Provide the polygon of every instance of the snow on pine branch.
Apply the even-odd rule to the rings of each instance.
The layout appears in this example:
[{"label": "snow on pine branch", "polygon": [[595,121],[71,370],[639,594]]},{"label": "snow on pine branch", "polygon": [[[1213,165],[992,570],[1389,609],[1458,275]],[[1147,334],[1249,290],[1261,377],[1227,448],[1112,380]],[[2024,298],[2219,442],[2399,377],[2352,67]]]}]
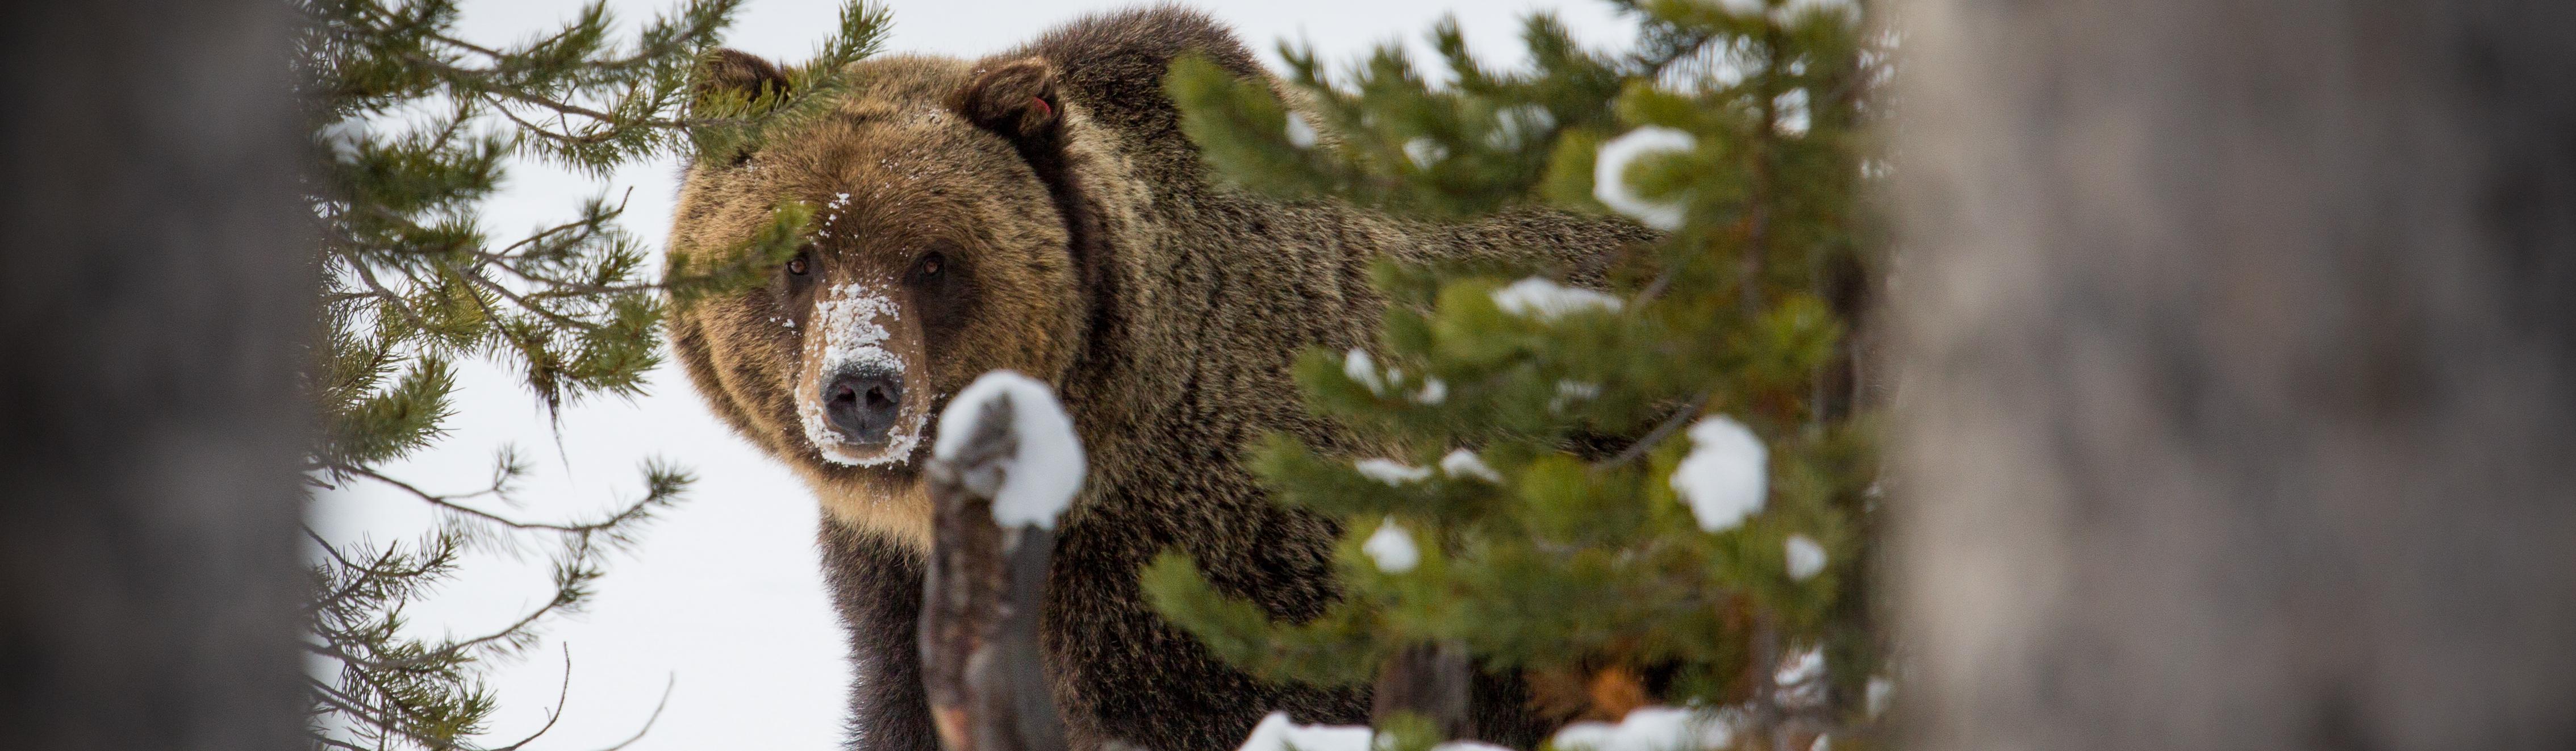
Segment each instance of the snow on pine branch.
[{"label": "snow on pine branch", "polygon": [[1563,316],[1593,310],[1616,313],[1623,308],[1623,301],[1614,296],[1593,290],[1569,287],[1541,277],[1528,277],[1496,290],[1490,295],[1493,302],[1504,312],[1548,322]]},{"label": "snow on pine branch", "polygon": [[1706,532],[1719,532],[1739,527],[1745,518],[1763,509],[1767,491],[1767,451],[1760,439],[1741,423],[1724,416],[1709,416],[1698,421],[1687,431],[1694,448],[1674,469],[1669,481]]},{"label": "snow on pine branch", "polygon": [[1652,200],[1639,195],[1626,182],[1627,171],[1638,159],[1650,156],[1687,152],[1696,147],[1696,139],[1688,132],[1664,126],[1643,126],[1600,145],[1596,158],[1594,196],[1605,206],[1657,229],[1671,231],[1680,228],[1686,216],[1686,206],[1677,202]]},{"label": "snow on pine branch", "polygon": [[1700,751],[1730,747],[1734,734],[1733,724],[1721,715],[1694,711],[1686,708],[1651,706],[1631,710],[1619,723],[1579,722],[1564,727],[1550,740],[1553,746],[1564,751]]},{"label": "snow on pine branch", "polygon": [[1368,538],[1363,545],[1363,552],[1368,555],[1380,570],[1389,573],[1404,573],[1412,570],[1419,564],[1420,554],[1409,531],[1399,524],[1392,516],[1384,518],[1377,531]]},{"label": "snow on pine branch", "polygon": [[1240,747],[1238,751],[1372,751],[1375,733],[1370,727],[1360,726],[1304,725],[1293,723],[1285,712],[1272,712],[1257,724]]}]

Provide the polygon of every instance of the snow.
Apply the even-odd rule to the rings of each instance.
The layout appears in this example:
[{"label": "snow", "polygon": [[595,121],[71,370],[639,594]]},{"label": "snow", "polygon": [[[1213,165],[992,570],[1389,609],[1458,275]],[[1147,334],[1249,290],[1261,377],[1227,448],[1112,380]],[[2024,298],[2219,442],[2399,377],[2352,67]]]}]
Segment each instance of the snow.
[{"label": "snow", "polygon": [[[808,355],[819,359],[818,373],[827,375],[845,372],[901,373],[905,370],[900,358],[882,345],[891,335],[884,324],[894,321],[898,312],[893,302],[876,289],[856,282],[834,287],[816,307],[813,318],[823,334],[817,351]],[[913,412],[889,431],[886,449],[872,457],[850,453],[848,445],[830,423],[817,389],[807,389],[796,398],[806,437],[826,461],[841,465],[874,466],[905,461],[918,443],[925,417]]]},{"label": "snow", "polygon": [[1802,581],[1813,577],[1824,569],[1828,560],[1827,554],[1823,547],[1813,539],[1803,534],[1793,534],[1786,539],[1784,543],[1787,572],[1792,580]]},{"label": "snow", "polygon": [[1390,516],[1384,519],[1378,529],[1363,544],[1363,552],[1370,556],[1379,570],[1391,573],[1404,573],[1413,570],[1419,563],[1419,552],[1409,532]]},{"label": "snow", "polygon": [[1824,675],[1826,663],[1820,648],[1810,648],[1788,657],[1773,675],[1776,684],[1785,687],[1799,686],[1821,679]]},{"label": "snow", "polygon": [[1003,481],[993,500],[994,521],[1005,527],[1024,525],[1051,528],[1079,491],[1085,475],[1085,458],[1072,422],[1046,384],[1011,370],[996,370],[987,373],[959,392],[942,414],[932,456],[944,461],[952,461],[970,437],[972,424],[987,404],[999,400],[1007,403],[1012,417],[1011,432],[1017,446],[1003,468]]},{"label": "snow", "polygon": [[1784,22],[1794,21],[1797,16],[1812,12],[1837,11],[1853,11],[1856,3],[1852,0],[1787,0],[1774,15],[1775,19]]},{"label": "snow", "polygon": [[1810,745],[1808,751],[1830,751],[1831,747],[1829,734],[1819,734]]},{"label": "snow", "polygon": [[1449,157],[1449,151],[1445,146],[1429,138],[1419,137],[1407,141],[1402,145],[1402,150],[1410,161],[1418,168],[1427,169]]},{"label": "snow", "polygon": [[1352,348],[1346,354],[1343,371],[1349,379],[1366,387],[1373,393],[1383,394],[1385,385],[1383,381],[1376,371],[1373,361],[1364,349]]},{"label": "snow", "polygon": [[[1343,364],[1343,373],[1350,380],[1366,388],[1374,395],[1386,396],[1391,386],[1404,378],[1404,373],[1400,368],[1389,367],[1380,372],[1373,360],[1365,350],[1353,348],[1346,352]],[[1448,394],[1446,383],[1435,377],[1425,377],[1420,389],[1410,397],[1415,403],[1434,405],[1442,403]]]},{"label": "snow", "polygon": [[1732,743],[1733,730],[1729,723],[1717,717],[1696,713],[1689,709],[1669,707],[1644,707],[1633,710],[1618,723],[1580,722],[1566,726],[1553,737],[1552,742],[1558,749],[1589,749],[1593,751],[1696,751],[1725,748]]},{"label": "snow", "polygon": [[1354,468],[1362,475],[1389,485],[1396,485],[1424,480],[1430,476],[1430,470],[1426,468],[1416,467],[1385,458],[1361,459],[1354,463]]},{"label": "snow", "polygon": [[1803,709],[1823,706],[1827,700],[1826,661],[1820,647],[1812,647],[1787,657],[1773,675],[1778,692],[1774,700],[1784,708]]},{"label": "snow", "polygon": [[1774,109],[1777,114],[1776,126],[1780,132],[1794,136],[1806,135],[1812,126],[1807,89],[1795,88],[1781,94],[1774,98]]},{"label": "snow", "polygon": [[1575,402],[1592,400],[1601,393],[1601,384],[1566,380],[1560,380],[1557,384],[1556,392],[1549,405],[1550,411],[1561,411]]},{"label": "snow", "polygon": [[1874,676],[1866,683],[1864,704],[1866,715],[1871,719],[1876,719],[1885,712],[1888,707],[1893,688],[1892,680],[1884,676]]},{"label": "snow", "polygon": [[369,139],[369,129],[365,117],[352,117],[335,122],[320,129],[318,134],[330,149],[336,158],[342,161],[352,161],[358,158]]},{"label": "snow", "polygon": [[1491,292],[1491,300],[1506,313],[1547,321],[1571,314],[1595,310],[1614,313],[1622,309],[1624,302],[1615,296],[1592,290],[1568,287],[1542,277],[1528,277]]},{"label": "snow", "polygon": [[1556,126],[1555,118],[1546,108],[1532,103],[1505,108],[1497,112],[1495,128],[1487,134],[1486,144],[1497,150],[1517,150],[1531,143],[1536,136],[1543,135]]},{"label": "snow", "polygon": [[1314,148],[1318,141],[1318,132],[1301,114],[1293,111],[1286,114],[1285,135],[1292,146],[1302,149]]},{"label": "snow", "polygon": [[1240,751],[1372,751],[1374,730],[1362,726],[1297,725],[1283,712],[1272,712],[1257,724],[1240,747]]},{"label": "snow", "polygon": [[1454,450],[1443,457],[1439,463],[1440,469],[1449,477],[1458,479],[1475,478],[1496,483],[1502,482],[1502,477],[1473,452],[1467,449],[1462,448]]},{"label": "snow", "polygon": [[1767,491],[1767,450],[1749,428],[1726,416],[1709,416],[1698,421],[1687,433],[1695,447],[1673,470],[1669,483],[1692,510],[1702,529],[1709,532],[1720,532],[1738,527],[1746,517],[1763,509]]},{"label": "snow", "polygon": [[1642,126],[1602,144],[1597,153],[1594,194],[1605,206],[1655,228],[1670,231],[1680,227],[1685,217],[1685,207],[1679,203],[1650,200],[1637,195],[1626,183],[1627,170],[1637,159],[1652,155],[1691,151],[1696,145],[1696,139],[1687,132],[1663,126]]}]

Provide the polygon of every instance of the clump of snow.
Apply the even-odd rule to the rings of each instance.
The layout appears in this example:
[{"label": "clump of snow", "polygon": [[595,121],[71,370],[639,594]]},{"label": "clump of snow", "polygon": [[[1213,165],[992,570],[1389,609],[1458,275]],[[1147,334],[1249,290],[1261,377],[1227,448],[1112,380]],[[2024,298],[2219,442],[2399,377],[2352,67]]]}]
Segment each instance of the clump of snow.
[{"label": "clump of snow", "polygon": [[364,118],[352,117],[335,122],[320,129],[319,135],[337,159],[344,161],[354,160],[361,154],[368,139],[368,127]]},{"label": "clump of snow", "polygon": [[1820,649],[1811,647],[1786,658],[1773,676],[1777,684],[1784,687],[1801,685],[1823,678],[1826,665],[1825,658]]},{"label": "clump of snow", "polygon": [[1827,698],[1826,661],[1820,647],[1812,647],[1786,658],[1776,670],[1773,677],[1778,688],[1777,703],[1790,708],[1804,708],[1822,706]]},{"label": "clump of snow", "polygon": [[1358,726],[1299,725],[1292,722],[1285,712],[1272,712],[1257,724],[1240,747],[1238,751],[1372,751],[1375,733],[1370,727]]},{"label": "clump of snow", "polygon": [[1810,745],[1808,751],[1830,751],[1831,747],[1829,734],[1819,734]]},{"label": "clump of snow", "polygon": [[1365,350],[1352,347],[1346,354],[1343,371],[1349,379],[1366,387],[1373,393],[1383,395],[1385,383],[1377,372],[1373,361]]},{"label": "clump of snow", "polygon": [[1391,573],[1403,573],[1411,571],[1418,565],[1420,556],[1410,533],[1390,516],[1384,519],[1378,529],[1363,544],[1362,551],[1370,556],[1379,570]]},{"label": "clump of snow", "polygon": [[1728,747],[1733,739],[1733,726],[1722,718],[1682,708],[1666,707],[1643,707],[1631,711],[1619,723],[1581,722],[1565,726],[1552,739],[1552,744],[1561,750],[1588,749],[1592,751],[1703,751]]},{"label": "clump of snow", "polygon": [[1319,135],[1316,129],[1299,113],[1292,111],[1286,114],[1285,135],[1292,146],[1302,149],[1312,148],[1317,144]]},{"label": "clump of snow", "polygon": [[1447,147],[1430,138],[1418,137],[1403,143],[1402,150],[1410,161],[1418,168],[1428,169],[1435,164],[1446,159],[1450,155]]},{"label": "clump of snow", "polygon": [[938,436],[932,448],[934,458],[952,462],[971,436],[973,424],[990,402],[1006,403],[1012,419],[1010,430],[1016,447],[1002,469],[1002,483],[993,496],[993,514],[997,523],[1005,527],[1028,525],[1051,528],[1079,491],[1085,475],[1085,458],[1072,422],[1046,384],[1010,370],[988,372],[956,394],[940,418]]},{"label": "clump of snow", "polygon": [[1776,126],[1780,132],[1794,136],[1807,134],[1811,126],[1811,117],[1807,90],[1803,88],[1794,88],[1774,98],[1774,110],[1777,114]]},{"label": "clump of snow", "polygon": [[1884,676],[1874,676],[1868,680],[1864,693],[1864,704],[1866,715],[1871,719],[1876,719],[1886,711],[1892,694],[1893,686],[1892,680]]},{"label": "clump of snow", "polygon": [[[1652,155],[1691,151],[1696,145],[1696,139],[1687,132],[1663,126],[1643,126],[1602,144],[1597,152],[1594,194],[1605,206],[1655,228],[1671,231],[1680,227],[1685,217],[1685,207],[1679,203],[1650,200],[1637,195],[1626,183],[1626,171],[1637,159]],[[1741,0],[1758,4],[1759,0]]]},{"label": "clump of snow", "polygon": [[1390,459],[1380,458],[1361,459],[1354,463],[1354,468],[1364,476],[1388,485],[1396,485],[1428,479],[1430,472],[1428,468],[1416,467]]},{"label": "clump of snow", "polygon": [[1443,457],[1439,464],[1440,469],[1449,477],[1461,479],[1468,478],[1475,478],[1497,483],[1503,482],[1501,476],[1472,451],[1462,448],[1453,450]]},{"label": "clump of snow", "polygon": [[1614,313],[1622,309],[1623,301],[1615,296],[1592,290],[1568,287],[1542,277],[1528,277],[1496,290],[1490,295],[1493,302],[1504,312],[1545,321],[1580,312],[1595,310]]},{"label": "clump of snow", "polygon": [[1703,531],[1718,532],[1738,527],[1746,517],[1763,509],[1767,491],[1767,449],[1748,427],[1726,416],[1712,416],[1701,419],[1687,432],[1695,447],[1674,469],[1669,482],[1693,512]]},{"label": "clump of snow", "polygon": [[1784,541],[1786,568],[1792,580],[1802,581],[1814,577],[1824,569],[1828,560],[1826,551],[1817,541],[1803,534],[1793,534]]},{"label": "clump of snow", "polygon": [[[856,282],[832,288],[814,310],[813,318],[823,337],[815,350],[807,354],[819,364],[815,372],[827,377],[846,372],[875,373],[903,373],[902,359],[883,346],[890,334],[885,324],[894,321],[898,311],[893,302],[876,289]],[[926,417],[915,412],[889,430],[887,447],[875,456],[857,455],[831,425],[817,389],[808,389],[797,397],[799,415],[807,438],[825,460],[842,465],[874,466],[905,461],[917,444]]]},{"label": "clump of snow", "polygon": [[1413,400],[1418,403],[1428,405],[1438,405],[1445,401],[1447,390],[1445,382],[1435,377],[1426,377],[1421,389],[1413,396]]}]

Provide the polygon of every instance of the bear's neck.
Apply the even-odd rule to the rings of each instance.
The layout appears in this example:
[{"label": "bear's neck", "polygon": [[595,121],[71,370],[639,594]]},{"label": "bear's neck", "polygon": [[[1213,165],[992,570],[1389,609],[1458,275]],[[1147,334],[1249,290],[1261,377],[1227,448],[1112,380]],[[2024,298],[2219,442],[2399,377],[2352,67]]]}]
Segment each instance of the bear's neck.
[{"label": "bear's neck", "polygon": [[[1266,433],[1285,431],[1320,447],[1345,444],[1336,430],[1303,410],[1291,374],[1293,363],[1307,348],[1372,349],[1385,300],[1370,284],[1370,265],[1383,255],[1408,264],[1474,259],[1530,262],[1550,256],[1551,231],[1532,233],[1529,215],[1450,225],[1406,221],[1327,202],[1278,203],[1222,189],[1158,198],[1144,208],[1105,220],[1115,277],[1084,357],[1067,380],[1067,394],[1090,443],[1106,447],[1144,441],[1232,454]],[[1578,283],[1597,283],[1599,268],[1569,270]],[[1112,463],[1134,453],[1096,450]],[[1156,444],[1140,455],[1163,455],[1170,447]]]}]

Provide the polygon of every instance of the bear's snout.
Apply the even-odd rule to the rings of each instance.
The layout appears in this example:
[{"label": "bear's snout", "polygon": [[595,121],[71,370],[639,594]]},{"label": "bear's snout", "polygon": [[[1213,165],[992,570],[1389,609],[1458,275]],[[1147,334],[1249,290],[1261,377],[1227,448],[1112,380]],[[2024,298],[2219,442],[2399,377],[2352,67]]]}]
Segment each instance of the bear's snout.
[{"label": "bear's snout", "polygon": [[848,443],[871,448],[884,445],[891,430],[900,416],[903,402],[902,374],[891,372],[844,372],[826,383],[820,396],[826,417],[834,430]]}]

